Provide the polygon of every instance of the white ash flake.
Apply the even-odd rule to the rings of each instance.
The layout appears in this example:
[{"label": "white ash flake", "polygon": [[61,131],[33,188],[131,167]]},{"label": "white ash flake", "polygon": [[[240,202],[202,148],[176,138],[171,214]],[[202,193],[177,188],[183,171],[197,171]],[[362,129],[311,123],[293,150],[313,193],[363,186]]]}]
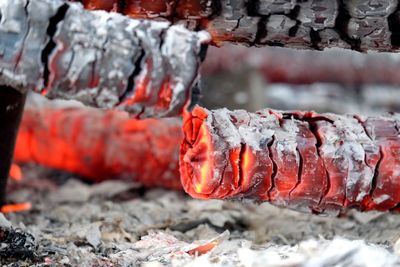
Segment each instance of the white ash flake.
[{"label": "white ash flake", "polygon": [[287,159],[292,160],[290,159],[294,154],[297,167],[300,163],[299,157],[296,150],[297,148],[297,142],[296,137],[299,130],[294,121],[292,120],[286,120],[282,127],[278,128],[279,133],[276,134],[275,139],[276,149],[278,153],[278,158],[283,159]]},{"label": "white ash flake", "polygon": [[[342,139],[346,141],[340,150],[349,163],[349,172],[346,187],[347,195],[351,194],[357,184],[361,184],[362,191],[354,197],[359,202],[368,194],[374,174],[374,169],[367,165],[365,161],[366,155],[364,145],[370,147],[374,147],[374,151],[378,152],[379,148],[374,144],[358,121],[350,116],[345,117],[336,117],[335,124],[343,133]],[[355,161],[358,164],[354,164]]]},{"label": "white ash flake", "polygon": [[382,195],[377,198],[374,198],[373,200],[376,204],[380,204],[387,200],[391,199],[391,197],[389,195],[385,194]]},{"label": "white ash flake", "polygon": [[[253,113],[249,113],[243,110],[228,111],[225,107],[210,114],[206,121],[207,126],[212,130],[214,129],[212,126],[214,122],[220,126],[218,132],[213,131],[216,135],[227,141],[227,145],[231,148],[240,147],[242,143],[248,145],[256,151],[259,151],[265,148],[265,144],[269,143],[277,128],[279,128],[279,123],[275,116],[269,114],[261,118]],[[233,120],[237,120],[244,123],[238,126],[234,124]]]}]

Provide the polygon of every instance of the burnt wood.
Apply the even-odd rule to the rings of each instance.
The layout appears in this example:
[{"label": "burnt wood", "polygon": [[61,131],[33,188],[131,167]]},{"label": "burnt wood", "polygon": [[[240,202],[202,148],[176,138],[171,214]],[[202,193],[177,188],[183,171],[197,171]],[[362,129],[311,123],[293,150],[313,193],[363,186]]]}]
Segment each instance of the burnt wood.
[{"label": "burnt wood", "polygon": [[8,86],[0,86],[0,120],[1,124],[0,131],[0,207],[5,203],[6,187],[14,150],[17,134],[23,111],[26,95]]}]

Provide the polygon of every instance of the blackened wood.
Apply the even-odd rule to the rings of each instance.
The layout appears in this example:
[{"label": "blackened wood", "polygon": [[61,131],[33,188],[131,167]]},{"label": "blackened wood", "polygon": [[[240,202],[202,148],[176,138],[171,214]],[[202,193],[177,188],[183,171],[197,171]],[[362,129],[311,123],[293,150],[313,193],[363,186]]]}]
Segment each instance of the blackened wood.
[{"label": "blackened wood", "polygon": [[26,95],[19,92],[11,87],[5,86],[0,86],[0,124],[1,122],[0,131],[0,206],[5,203],[6,187],[10,169],[17,134],[24,106]]}]

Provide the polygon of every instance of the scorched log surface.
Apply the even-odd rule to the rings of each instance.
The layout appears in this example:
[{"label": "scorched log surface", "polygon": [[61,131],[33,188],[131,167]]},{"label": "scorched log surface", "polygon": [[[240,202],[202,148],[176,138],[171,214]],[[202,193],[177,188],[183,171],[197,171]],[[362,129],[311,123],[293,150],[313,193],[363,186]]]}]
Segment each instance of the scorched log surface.
[{"label": "scorched log surface", "polygon": [[197,82],[201,48],[209,35],[204,32],[192,32],[179,25],[172,26],[168,23],[136,20],[114,13],[85,11],[80,4],[72,3],[67,4],[58,0],[5,0],[0,2],[0,84],[10,86],[23,92],[29,89],[33,89],[50,98],[61,98],[78,100],[88,105],[101,108],[117,108],[138,116],[149,117],[155,116],[159,117],[177,115],[188,105],[192,89]]},{"label": "scorched log surface", "polygon": [[314,49],[320,49],[328,47],[340,47],[362,51],[368,50],[395,51],[399,49],[399,40],[400,26],[398,0],[388,0],[366,1],[360,0],[350,1],[328,0],[315,1],[273,0],[256,0],[252,1],[240,0],[158,0],[154,1],[142,0],[82,0],[85,7],[91,9],[100,9],[120,12],[131,17],[164,19],[178,23],[184,23],[194,28],[207,29],[212,35],[215,43],[226,42],[239,42],[248,45],[267,45]]},{"label": "scorched log surface", "polygon": [[396,115],[366,118],[354,115],[341,116],[332,114],[318,114],[311,112],[283,112],[271,110],[263,110],[252,114],[242,110],[232,111],[225,109],[211,111],[198,107],[192,113],[187,115],[184,122],[184,130],[185,138],[182,144],[180,156],[181,166],[181,177],[184,188],[191,196],[199,198],[219,198],[238,199],[247,198],[264,201],[298,210],[311,211],[317,213],[337,213],[350,208],[357,208],[363,211],[374,210],[384,211],[397,210],[400,202],[400,142],[399,129],[400,117]]},{"label": "scorched log surface", "polygon": [[34,162],[45,166],[78,174],[91,181],[99,181],[118,178],[137,182],[149,187],[161,187],[173,189],[182,189],[179,178],[179,147],[182,137],[181,120],[173,118],[167,119],[154,119],[138,120],[130,118],[125,112],[112,111],[104,112],[94,109],[79,107],[61,107],[41,104],[39,105],[29,104],[25,111],[18,136],[14,158],[18,162]]}]

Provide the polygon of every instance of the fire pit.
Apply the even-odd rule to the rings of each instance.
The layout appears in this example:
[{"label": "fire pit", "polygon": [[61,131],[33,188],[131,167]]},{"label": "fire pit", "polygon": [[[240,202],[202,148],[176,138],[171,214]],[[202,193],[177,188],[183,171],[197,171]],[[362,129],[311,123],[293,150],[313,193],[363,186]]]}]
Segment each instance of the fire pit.
[{"label": "fire pit", "polygon": [[[191,0],[129,1],[5,0],[0,5],[0,116],[5,124],[0,133],[0,262],[7,266],[59,266],[399,266],[399,184],[399,81],[397,76],[400,22],[397,1],[381,0],[376,3],[333,1],[271,1]],[[327,51],[294,51],[286,48],[317,50],[334,48]],[[360,54],[371,50],[394,53]]]}]

